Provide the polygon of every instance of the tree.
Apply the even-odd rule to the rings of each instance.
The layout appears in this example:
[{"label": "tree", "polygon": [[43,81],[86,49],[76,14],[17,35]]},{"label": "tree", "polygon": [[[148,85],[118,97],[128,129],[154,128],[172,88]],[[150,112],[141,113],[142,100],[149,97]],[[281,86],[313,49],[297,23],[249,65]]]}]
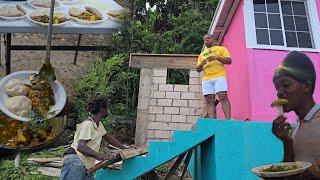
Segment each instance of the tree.
[{"label": "tree", "polygon": [[[177,54],[181,53],[186,54],[199,54],[203,46],[202,35],[206,34],[210,25],[218,0],[147,0],[138,0],[134,1],[126,1],[128,6],[132,8],[133,18],[126,21],[124,27],[112,37],[112,50],[109,56],[105,59],[98,61],[96,66],[85,76],[81,79],[77,85],[75,96],[79,112],[83,112],[84,105],[88,98],[98,92],[108,96],[109,97],[113,108],[110,114],[117,115],[125,115],[128,117],[135,117],[137,103],[139,78],[139,71],[128,67],[129,56],[131,52],[138,53],[164,53],[168,54],[173,53]],[[154,10],[148,9],[145,3],[149,3],[151,7],[155,6]]]}]

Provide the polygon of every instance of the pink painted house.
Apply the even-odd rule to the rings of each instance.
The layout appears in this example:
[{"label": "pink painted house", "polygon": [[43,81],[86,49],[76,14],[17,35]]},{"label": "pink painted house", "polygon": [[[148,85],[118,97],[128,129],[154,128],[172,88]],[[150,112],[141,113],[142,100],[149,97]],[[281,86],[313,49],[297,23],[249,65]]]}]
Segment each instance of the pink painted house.
[{"label": "pink painted house", "polygon": [[[239,119],[247,119],[263,121],[270,121],[274,119],[276,115],[276,111],[270,108],[270,104],[276,97],[276,92],[272,80],[273,73],[275,69],[281,62],[288,52],[295,50],[305,52],[312,59],[316,69],[318,78],[314,96],[317,102],[320,102],[320,43],[320,27],[319,23],[320,13],[320,0],[221,0],[220,2],[210,29],[210,33],[213,34],[220,44],[228,48],[233,60],[233,64],[227,67],[229,88],[229,97],[232,107],[232,118]],[[288,115],[289,119],[293,120],[295,117],[294,112]]]}]

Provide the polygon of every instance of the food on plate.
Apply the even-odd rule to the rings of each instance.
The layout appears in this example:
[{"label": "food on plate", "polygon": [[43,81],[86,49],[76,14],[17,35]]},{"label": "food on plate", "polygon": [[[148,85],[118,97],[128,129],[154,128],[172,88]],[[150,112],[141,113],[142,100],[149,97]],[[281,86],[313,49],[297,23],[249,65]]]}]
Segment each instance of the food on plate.
[{"label": "food on plate", "polygon": [[54,97],[54,93],[52,88],[48,80],[40,78],[39,74],[34,74],[34,75],[30,77],[31,85],[28,96],[31,99],[32,103],[32,110],[41,118],[46,118],[47,114],[50,109],[51,106],[55,105]]},{"label": "food on plate", "polygon": [[9,17],[17,17],[24,16],[26,14],[24,9],[19,5],[13,6],[15,5],[4,5],[4,6],[0,8],[0,16]]},{"label": "food on plate", "polygon": [[[48,24],[49,22],[49,12],[45,11],[39,11],[32,13],[30,16],[31,19],[38,22]],[[60,12],[55,12],[54,15],[53,20],[53,24],[60,24],[64,22],[69,20],[68,16]]]},{"label": "food on plate", "polygon": [[269,167],[262,170],[262,172],[278,172],[287,171],[294,170],[302,167],[298,166],[300,165],[294,164],[289,164],[285,165],[272,165]]},{"label": "food on plate", "polygon": [[[31,4],[36,7],[43,8],[50,8],[51,4],[51,0],[31,0],[30,3]],[[60,3],[57,1],[56,0],[54,7],[56,8],[60,6]]]},{"label": "food on plate", "polygon": [[89,7],[85,7],[85,10],[84,10],[77,8],[73,7],[69,9],[69,13],[70,15],[71,16],[78,19],[86,21],[95,21],[102,20],[102,18],[100,14],[95,8]]},{"label": "food on plate", "polygon": [[9,111],[16,115],[20,116],[25,117],[31,112],[32,108],[32,102],[28,97],[24,96],[16,96],[8,98],[7,103],[7,107]]},{"label": "food on plate", "polygon": [[6,83],[4,88],[8,96],[25,96],[27,95],[29,90],[28,86],[25,85],[21,79],[11,79],[7,84]]},{"label": "food on plate", "polygon": [[0,112],[0,145],[2,145],[13,148],[27,146],[33,146],[48,141],[52,139],[56,136],[56,129],[53,124],[48,124],[48,126],[47,127],[43,127],[39,129],[36,129],[30,126],[31,125],[27,122],[22,123],[16,120],[10,118]]},{"label": "food on plate", "polygon": [[121,12],[109,12],[106,14],[116,19],[123,20],[127,19],[131,16],[130,15],[129,13]]},{"label": "food on plate", "polygon": [[274,100],[271,105],[271,107],[273,107],[277,108],[279,116],[280,115],[284,115],[283,105],[287,104],[288,102],[288,100],[286,99],[276,99],[278,100]]}]

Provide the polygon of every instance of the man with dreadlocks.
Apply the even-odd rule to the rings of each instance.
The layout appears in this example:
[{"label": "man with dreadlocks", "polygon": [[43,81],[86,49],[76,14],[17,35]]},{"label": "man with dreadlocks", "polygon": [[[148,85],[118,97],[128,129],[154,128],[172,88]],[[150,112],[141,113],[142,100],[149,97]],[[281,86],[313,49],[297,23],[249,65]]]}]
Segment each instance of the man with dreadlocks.
[{"label": "man with dreadlocks", "polygon": [[111,136],[107,134],[105,129],[101,121],[103,118],[107,117],[108,113],[108,106],[107,99],[100,96],[96,96],[88,103],[87,107],[87,111],[90,112],[90,116],[78,125],[74,137],[74,141],[69,149],[65,153],[63,161],[63,167],[61,173],[60,180],[90,180],[94,179],[93,174],[86,174],[86,170],[92,168],[95,164],[95,160],[107,160],[111,158],[113,154],[105,153],[99,153],[102,138],[112,145],[121,149],[129,148],[121,144]]},{"label": "man with dreadlocks", "polygon": [[289,124],[285,122],[286,118],[280,114],[273,122],[272,132],[283,142],[284,152],[284,162],[299,161],[304,161],[312,163],[314,164],[309,170],[302,174],[281,179],[288,179],[292,180],[299,179],[307,180],[312,179],[320,179],[320,105],[315,103],[313,97],[313,93],[315,88],[316,76],[314,65],[307,55],[301,52],[293,51],[288,54],[280,66],[275,71],[273,78],[273,82],[277,91],[277,95],[279,99],[287,99],[288,103],[283,106],[285,112],[295,111],[297,118],[297,126],[291,136],[289,133]]}]

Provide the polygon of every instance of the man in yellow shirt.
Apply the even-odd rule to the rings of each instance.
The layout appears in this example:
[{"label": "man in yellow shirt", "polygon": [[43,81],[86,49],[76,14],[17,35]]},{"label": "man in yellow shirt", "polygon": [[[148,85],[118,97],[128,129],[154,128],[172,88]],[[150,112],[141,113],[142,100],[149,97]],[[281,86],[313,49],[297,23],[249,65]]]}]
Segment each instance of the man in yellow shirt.
[{"label": "man in yellow shirt", "polygon": [[197,72],[203,71],[202,84],[202,90],[205,97],[206,102],[207,106],[207,115],[212,118],[216,118],[216,112],[215,101],[216,95],[221,103],[224,114],[226,119],[231,119],[231,108],[230,103],[228,99],[227,92],[227,81],[226,76],[225,65],[230,65],[232,61],[229,54],[228,50],[224,47],[215,45],[215,41],[212,35],[206,34],[203,39],[205,46],[206,44],[206,49],[199,55],[196,70],[197,68]]},{"label": "man in yellow shirt", "polygon": [[103,118],[107,117],[108,113],[107,108],[107,99],[103,97],[97,96],[90,101],[87,106],[87,111],[90,111],[90,116],[84,121],[77,125],[77,129],[74,136],[74,141],[69,149],[65,153],[63,161],[63,166],[60,177],[60,180],[93,180],[94,178],[92,174],[86,174],[86,170],[92,168],[95,164],[95,160],[106,160],[112,158],[112,154],[99,152],[100,147],[102,138],[112,145],[121,149],[129,148],[129,146],[125,146],[121,144],[109,135],[107,133],[101,121]]}]

